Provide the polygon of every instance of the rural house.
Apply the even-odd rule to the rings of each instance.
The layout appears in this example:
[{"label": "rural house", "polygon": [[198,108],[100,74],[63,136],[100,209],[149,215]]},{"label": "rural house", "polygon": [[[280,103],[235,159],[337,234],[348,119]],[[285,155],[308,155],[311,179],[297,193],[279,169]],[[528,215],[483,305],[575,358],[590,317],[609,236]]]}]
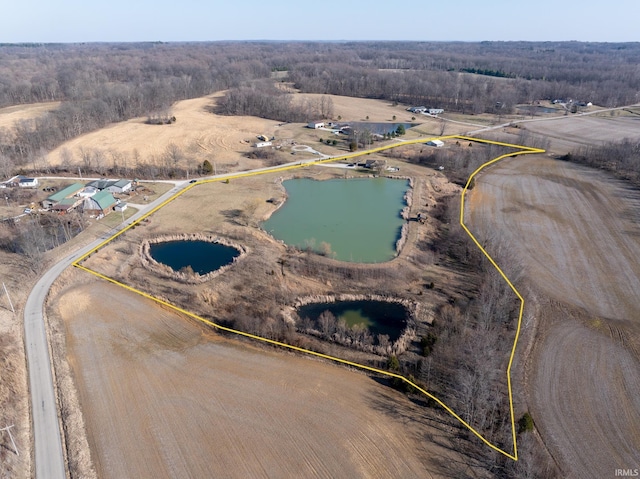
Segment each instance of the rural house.
[{"label": "rural house", "polygon": [[91,187],[96,189],[99,190],[104,190],[116,182],[113,180],[100,179],[102,180],[95,180],[90,182],[86,184],[87,187]]},{"label": "rural house", "polygon": [[17,186],[23,188],[34,188],[38,186],[38,178],[29,178],[21,175],[17,175],[2,183],[3,187],[13,187]]},{"label": "rural house", "polygon": [[132,187],[132,181],[123,179],[117,180],[106,180],[94,180],[87,184],[87,187],[91,187],[95,188],[99,190],[107,190],[112,193],[116,194],[120,194],[125,193],[130,191]]},{"label": "rural house", "polygon": [[22,177],[19,181],[18,186],[22,188],[36,188],[38,185],[38,179],[36,178],[31,178]]}]

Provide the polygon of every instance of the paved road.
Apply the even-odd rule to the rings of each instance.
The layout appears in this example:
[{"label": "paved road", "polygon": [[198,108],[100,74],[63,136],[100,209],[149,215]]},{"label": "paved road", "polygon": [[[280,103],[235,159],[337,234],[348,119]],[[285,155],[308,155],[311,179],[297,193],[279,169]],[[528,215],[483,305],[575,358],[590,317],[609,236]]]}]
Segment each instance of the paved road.
[{"label": "paved road", "polygon": [[[44,274],[33,288],[25,304],[24,317],[24,331],[32,410],[35,464],[35,478],[40,479],[64,479],[66,475],[58,411],[53,380],[51,360],[43,313],[45,301],[52,284],[63,271],[79,258],[96,247],[115,233],[114,231],[106,233],[90,244],[78,250],[55,265]],[[148,205],[138,205],[143,208],[120,226],[125,227],[190,185],[189,181],[182,181],[169,191]],[[200,179],[216,179],[257,174],[290,166],[316,163],[317,159],[310,159],[272,167],[261,168],[244,172],[206,177]]]},{"label": "paved road", "polygon": [[[24,316],[24,330],[32,410],[36,478],[61,479],[66,477],[59,419],[53,383],[52,369],[43,313],[45,301],[50,288],[58,276],[78,258],[98,245],[112,234],[106,234],[55,265],[42,276],[31,292],[25,305]],[[189,183],[184,182],[181,186],[177,186],[150,204],[126,221],[126,225],[132,222],[173,195]]]}]

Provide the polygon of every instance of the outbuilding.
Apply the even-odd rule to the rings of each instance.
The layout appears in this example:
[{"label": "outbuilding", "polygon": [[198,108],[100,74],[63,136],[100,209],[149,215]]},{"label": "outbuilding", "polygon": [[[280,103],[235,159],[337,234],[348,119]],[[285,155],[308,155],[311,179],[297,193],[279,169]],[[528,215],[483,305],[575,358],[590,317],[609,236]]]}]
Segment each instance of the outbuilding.
[{"label": "outbuilding", "polygon": [[[71,209],[80,203],[81,199],[78,198],[78,194],[86,187],[80,183],[74,183],[51,195],[42,201],[43,208],[48,209],[52,209],[56,205],[66,199],[64,207],[70,205]],[[65,207],[65,211],[69,209]]]},{"label": "outbuilding", "polygon": [[431,140],[426,143],[429,146],[438,147],[442,147],[444,146],[444,142],[440,140],[436,139],[432,140]]},{"label": "outbuilding", "polygon": [[309,122],[307,126],[308,128],[315,129],[324,128],[325,124],[323,121],[316,121],[312,122]]},{"label": "outbuilding", "polygon": [[130,191],[132,187],[132,181],[124,179],[121,179],[106,187],[107,190],[112,193],[119,194],[126,193]]},{"label": "outbuilding", "polygon": [[255,145],[256,148],[260,148],[267,147],[272,145],[272,142],[268,141],[264,141],[262,142],[257,142]]},{"label": "outbuilding", "polygon": [[109,191],[104,190],[97,193],[93,196],[84,200],[82,208],[85,213],[96,215],[106,215],[112,211],[116,204],[116,200]]}]

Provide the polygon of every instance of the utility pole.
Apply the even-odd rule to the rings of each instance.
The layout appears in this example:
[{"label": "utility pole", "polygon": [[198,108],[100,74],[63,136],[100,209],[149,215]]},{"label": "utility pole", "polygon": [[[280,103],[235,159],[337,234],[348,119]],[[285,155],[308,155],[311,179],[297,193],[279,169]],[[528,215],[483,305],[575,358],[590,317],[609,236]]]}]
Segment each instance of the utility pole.
[{"label": "utility pole", "polygon": [[6,286],[4,282],[3,283],[3,287],[4,289],[9,302],[12,311],[15,315],[15,313],[14,307],[11,300]]},{"label": "utility pole", "polygon": [[80,179],[82,180],[82,176],[80,167],[78,167],[78,171]]},{"label": "utility pole", "polygon": [[15,426],[13,425],[0,429],[0,431],[7,431],[9,435],[10,439],[16,454],[17,455],[19,456],[19,453],[12,435],[10,429]]}]

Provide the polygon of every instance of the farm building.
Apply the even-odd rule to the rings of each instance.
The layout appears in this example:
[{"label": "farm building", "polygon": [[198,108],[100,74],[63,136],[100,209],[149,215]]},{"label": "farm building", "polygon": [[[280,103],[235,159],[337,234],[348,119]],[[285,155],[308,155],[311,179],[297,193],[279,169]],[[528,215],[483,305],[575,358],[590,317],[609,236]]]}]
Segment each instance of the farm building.
[{"label": "farm building", "polygon": [[130,191],[132,187],[132,181],[124,179],[116,180],[110,179],[112,180],[94,180],[87,184],[87,187],[92,187],[98,190],[107,190],[112,193],[119,194],[126,193]]},{"label": "farm building", "polygon": [[128,206],[126,202],[119,202],[121,203],[117,203],[114,208],[115,211],[121,212],[126,210]]},{"label": "farm building", "polygon": [[431,108],[426,111],[431,115],[436,115],[444,113],[444,109]]},{"label": "farm building", "polygon": [[112,185],[107,186],[107,190],[112,193],[119,194],[125,193],[130,191],[132,186],[132,182],[130,180],[122,179],[115,181]]},{"label": "farm building", "polygon": [[424,106],[418,106],[416,107],[411,107],[406,110],[413,113],[422,113],[427,111],[427,108]]},{"label": "farm building", "polygon": [[444,142],[440,140],[434,139],[435,140],[431,140],[425,144],[427,144],[429,146],[439,147],[443,147],[444,146]]},{"label": "farm building", "polygon": [[85,188],[78,193],[78,196],[84,199],[92,196],[99,192],[100,190],[92,186],[86,186]]},{"label": "farm building", "polygon": [[272,144],[272,142],[268,141],[262,141],[264,142],[259,142],[255,143],[255,147],[257,148],[261,148],[271,146]]},{"label": "farm building", "polygon": [[50,210],[61,213],[65,213],[72,209],[76,208],[81,201],[80,199],[73,197],[68,198],[64,198],[60,201],[52,206]]},{"label": "farm building", "polygon": [[312,122],[309,122],[307,126],[308,128],[315,129],[324,128],[325,124],[323,121],[316,121]]},{"label": "farm building", "polygon": [[[74,208],[83,200],[77,196],[85,188],[83,184],[79,183],[75,183],[51,195],[42,201],[43,208],[48,209],[55,209],[54,206],[64,201],[65,211],[69,209]],[[72,205],[69,207],[65,206]]]},{"label": "farm building", "polygon": [[109,191],[104,190],[97,193],[93,196],[85,199],[82,206],[83,212],[95,215],[105,215],[111,212],[114,208],[116,204],[116,200]]}]

